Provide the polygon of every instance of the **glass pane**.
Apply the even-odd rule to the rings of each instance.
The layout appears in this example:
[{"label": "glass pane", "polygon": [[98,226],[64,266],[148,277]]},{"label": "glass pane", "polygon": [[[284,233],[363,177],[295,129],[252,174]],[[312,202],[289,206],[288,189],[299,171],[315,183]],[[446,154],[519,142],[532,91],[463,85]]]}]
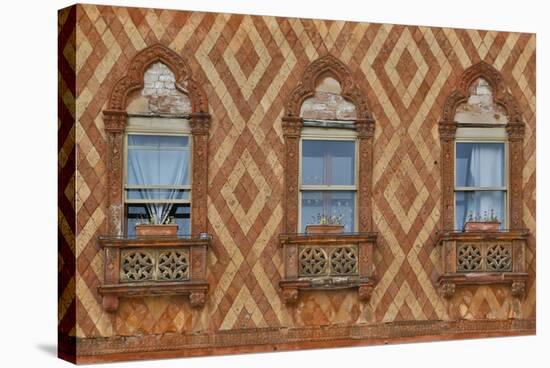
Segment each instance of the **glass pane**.
[{"label": "glass pane", "polygon": [[[151,205],[139,204],[126,205],[127,221],[127,236],[135,236],[135,224],[146,223],[149,221],[151,210],[156,210]],[[178,235],[190,235],[190,204],[175,204],[169,206],[167,213],[167,218],[172,217],[178,226]]]},{"label": "glass pane", "polygon": [[127,189],[127,199],[138,200],[150,200],[154,199],[171,200],[183,200],[181,199],[189,200],[189,190],[155,189]]},{"label": "glass pane", "polygon": [[456,186],[463,187],[501,187],[505,186],[505,176],[504,143],[456,143]]},{"label": "glass pane", "polygon": [[353,232],[355,219],[355,192],[351,191],[302,191],[301,212],[301,232],[305,232],[305,227],[309,224],[318,224],[318,217],[323,215],[328,216],[341,216],[345,232]]},{"label": "glass pane", "polygon": [[128,135],[127,183],[131,185],[185,185],[189,183],[188,166],[189,161],[188,140],[188,136],[168,136],[146,135]]},{"label": "glass pane", "polygon": [[505,207],[506,193],[503,191],[473,191],[469,192],[456,192],[455,196],[456,200],[455,211],[455,225],[457,230],[463,230],[465,222],[470,221],[489,221],[494,218],[501,223],[501,230],[505,225]]},{"label": "glass pane", "polygon": [[302,141],[302,184],[307,185],[354,185],[355,181],[355,141],[309,140]]}]

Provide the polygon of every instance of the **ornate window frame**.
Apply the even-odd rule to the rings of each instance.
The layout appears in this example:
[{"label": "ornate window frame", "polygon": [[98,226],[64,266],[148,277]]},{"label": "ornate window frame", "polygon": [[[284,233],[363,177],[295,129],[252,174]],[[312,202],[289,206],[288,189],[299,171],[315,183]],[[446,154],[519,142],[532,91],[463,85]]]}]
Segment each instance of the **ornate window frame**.
[{"label": "ornate window frame", "polygon": [[[523,142],[525,126],[517,103],[512,95],[508,92],[500,74],[494,67],[481,61],[465,70],[458,83],[458,88],[449,95],[445,101],[442,118],[439,124],[439,130],[441,149],[441,176],[442,180],[441,227],[437,243],[442,246],[442,275],[437,279],[444,296],[450,299],[454,294],[456,285],[469,284],[473,285],[499,283],[511,284],[513,296],[523,297],[527,275],[525,267],[525,244],[529,232],[523,228],[523,188],[522,173],[524,164],[523,157]],[[457,107],[466,102],[470,96],[469,86],[478,78],[482,78],[488,82],[492,90],[494,103],[505,109],[509,120],[505,126],[508,149],[507,159],[508,175],[508,184],[507,229],[502,231],[470,233],[455,230],[455,206],[454,189],[456,132],[461,125],[454,120]],[[509,272],[490,272],[485,269],[467,274],[460,272],[460,250],[462,246],[472,245],[481,250],[503,242],[511,245],[512,264]],[[481,251],[482,262],[487,262],[485,252]],[[467,124],[473,127],[483,127],[483,124]]]},{"label": "ornate window frame", "polygon": [[[193,74],[186,60],[169,48],[161,44],[154,44],[137,53],[128,64],[125,75],[118,80],[113,87],[107,105],[107,109],[102,112],[107,136],[108,166],[107,235],[100,237],[99,242],[105,250],[105,274],[104,283],[98,288],[102,295],[104,308],[109,311],[117,310],[119,296],[133,296],[167,294],[189,294],[193,305],[199,306],[204,304],[208,284],[206,280],[206,250],[210,243],[207,228],[208,141],[209,137],[210,117],[207,97],[202,87]],[[150,65],[157,62],[162,62],[174,73],[176,89],[189,97],[192,110],[190,117],[192,148],[191,235],[182,240],[175,239],[165,244],[166,247],[185,248],[189,251],[189,278],[184,282],[169,284],[132,285],[128,284],[120,288],[120,249],[139,246],[145,248],[153,247],[163,240],[154,237],[137,242],[131,239],[125,239],[123,233],[124,211],[123,191],[124,145],[124,135],[128,120],[127,108],[129,95],[144,86],[144,74]]]},{"label": "ornate window frame", "polygon": [[[285,266],[285,274],[280,283],[285,301],[289,303],[297,301],[298,290],[358,287],[361,299],[368,300],[374,287],[373,248],[376,242],[376,233],[372,233],[372,187],[374,123],[364,94],[356,84],[352,73],[345,64],[329,54],[314,61],[307,66],[300,82],[291,93],[286,103],[282,124],[285,150],[284,203],[284,234],[281,235],[280,244],[283,249]],[[356,201],[357,221],[356,233],[326,236],[306,236],[298,234],[299,210],[300,144],[304,120],[300,115],[301,106],[307,98],[314,96],[317,82],[323,75],[330,75],[340,83],[341,89],[340,95],[355,105],[357,116],[353,125],[357,138],[357,197]],[[353,281],[339,282],[334,278],[323,284],[317,284],[309,280],[302,280],[299,275],[298,266],[298,250],[300,246],[311,245],[312,241],[322,248],[345,244],[359,247],[359,278]]]}]

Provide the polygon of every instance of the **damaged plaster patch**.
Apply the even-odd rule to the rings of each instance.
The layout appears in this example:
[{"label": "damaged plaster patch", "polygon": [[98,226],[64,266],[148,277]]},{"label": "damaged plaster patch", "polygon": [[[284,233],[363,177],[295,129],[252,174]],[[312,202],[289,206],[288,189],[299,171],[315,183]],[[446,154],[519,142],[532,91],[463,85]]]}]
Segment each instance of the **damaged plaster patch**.
[{"label": "damaged plaster patch", "polygon": [[493,93],[489,84],[486,80],[479,78],[470,86],[470,96],[467,102],[462,104],[457,107],[455,117],[455,121],[459,123],[474,124],[478,123],[489,124],[506,124],[508,121],[505,109],[494,102]]},{"label": "damaged plaster patch", "polygon": [[301,116],[305,119],[315,119],[332,120],[345,119],[350,120],[356,118],[356,109],[354,104],[348,101],[341,96],[341,87],[338,81],[331,77],[324,77],[316,88],[315,95],[305,100],[301,108]]},{"label": "damaged plaster patch", "polygon": [[191,104],[189,98],[183,93],[176,89],[175,75],[164,63],[158,62],[151,65],[144,74],[144,86],[140,93],[133,96],[130,101],[127,109],[129,113],[145,113],[168,114],[186,114],[191,113]]}]

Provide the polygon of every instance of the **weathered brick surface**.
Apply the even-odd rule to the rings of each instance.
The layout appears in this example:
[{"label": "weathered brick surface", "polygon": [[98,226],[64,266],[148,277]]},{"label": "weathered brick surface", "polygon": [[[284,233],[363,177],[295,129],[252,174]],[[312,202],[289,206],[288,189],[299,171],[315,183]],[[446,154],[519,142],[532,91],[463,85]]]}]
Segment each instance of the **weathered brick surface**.
[{"label": "weathered brick surface", "polygon": [[[494,66],[519,104],[525,121],[524,224],[535,233],[535,36],[531,34],[332,21],[83,5],[78,5],[76,19],[76,179],[76,276],[65,285],[75,285],[76,335],[80,337],[220,331],[243,328],[284,327],[389,322],[408,320],[507,319],[513,307],[520,309],[522,318],[535,317],[535,240],[530,238],[526,259],[531,277],[525,299],[514,306],[508,286],[485,286],[458,289],[452,301],[443,300],[433,284],[438,275],[439,249],[434,246],[440,215],[440,187],[438,123],[445,98],[453,91],[463,70],[482,60]],[[102,114],[112,86],[123,75],[130,59],[140,50],[159,41],[186,58],[208,95],[212,120],[209,148],[208,226],[215,239],[208,256],[208,278],[211,288],[204,309],[192,310],[183,297],[122,299],[117,314],[104,313],[97,287],[102,282],[103,260],[95,238],[106,232],[106,143]],[[297,306],[290,308],[282,303],[277,287],[282,274],[281,249],[277,246],[283,219],[282,207],[284,156],[281,123],[285,100],[300,79],[307,64],[328,52],[338,58],[352,70],[356,82],[364,92],[376,121],[373,184],[373,230],[380,233],[374,259],[379,280],[369,303],[359,303],[355,293],[345,291],[304,293]],[[155,109],[166,109],[166,104],[149,100]],[[68,240],[72,231],[61,233]],[[158,85],[165,92],[171,88]]]}]

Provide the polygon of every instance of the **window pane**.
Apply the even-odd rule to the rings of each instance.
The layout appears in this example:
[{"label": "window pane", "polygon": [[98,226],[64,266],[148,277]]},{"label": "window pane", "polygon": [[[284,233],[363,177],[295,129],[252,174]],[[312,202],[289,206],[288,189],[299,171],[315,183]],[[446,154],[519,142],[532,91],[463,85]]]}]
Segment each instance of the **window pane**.
[{"label": "window pane", "polygon": [[189,190],[165,189],[127,189],[127,199],[138,200],[154,200],[158,199],[167,200],[178,200],[189,199]]},{"label": "window pane", "polygon": [[145,135],[128,135],[128,144],[127,181],[129,185],[185,185],[189,183],[188,166],[189,161],[188,140],[188,136],[167,136]]},{"label": "window pane", "polygon": [[456,230],[462,230],[466,221],[470,219],[482,221],[490,220],[492,216],[496,217],[501,224],[501,230],[505,225],[505,201],[506,195],[504,191],[474,191],[470,192],[456,192],[455,220]]},{"label": "window pane", "polygon": [[154,205],[136,204],[126,205],[127,217],[127,236],[135,236],[135,225],[141,223],[147,223],[152,213],[154,213],[156,209],[165,206],[167,210],[167,218],[173,217],[178,226],[178,235],[186,235],[190,234],[190,208],[189,204],[178,204],[170,205],[166,204]]},{"label": "window pane", "polygon": [[329,216],[343,216],[342,222],[345,232],[353,232],[355,219],[355,192],[351,191],[302,191],[301,212],[301,232],[305,232],[305,227],[309,224],[318,224],[318,216],[324,215]]},{"label": "window pane", "polygon": [[456,143],[456,186],[463,187],[504,187],[505,185],[504,143]]},{"label": "window pane", "polygon": [[302,141],[302,184],[307,185],[354,185],[355,181],[355,141],[309,140]]}]

